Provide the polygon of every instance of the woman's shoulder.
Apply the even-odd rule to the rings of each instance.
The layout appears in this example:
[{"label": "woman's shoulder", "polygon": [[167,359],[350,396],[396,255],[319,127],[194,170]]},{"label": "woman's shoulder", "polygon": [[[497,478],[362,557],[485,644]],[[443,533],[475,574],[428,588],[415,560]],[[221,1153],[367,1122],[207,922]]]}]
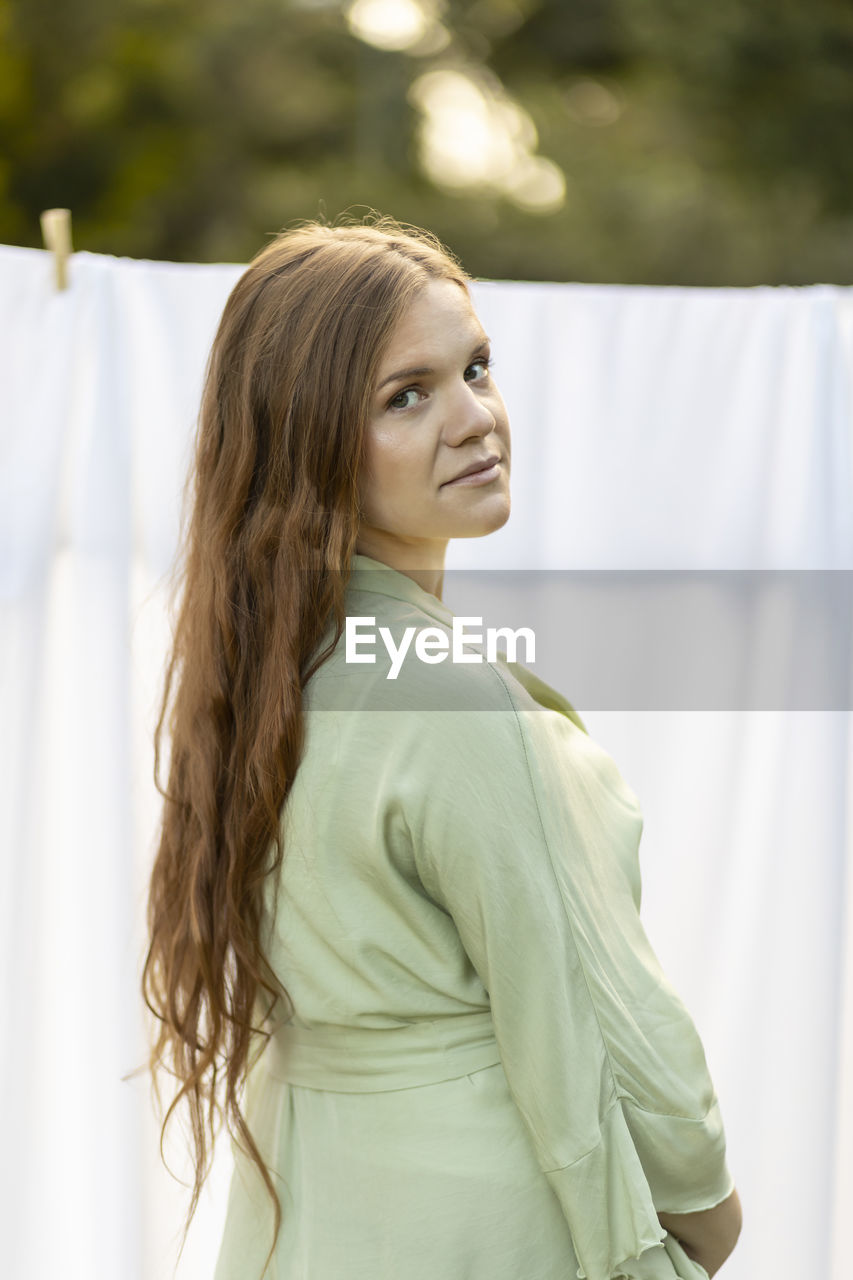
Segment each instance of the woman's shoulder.
[{"label": "woman's shoulder", "polygon": [[409,604],[391,600],[379,614],[350,614],[335,648],[311,678],[306,689],[310,707],[327,709],[360,707],[375,710],[512,710],[514,697],[528,698],[522,684],[495,662],[489,662],[483,648],[468,642],[455,647],[452,629]]},{"label": "woman's shoulder", "polygon": [[589,733],[579,714],[566,697],[521,663],[509,660],[502,655],[502,664],[512,677],[538,706],[558,712],[567,717],[584,733]]},{"label": "woman's shoulder", "polygon": [[555,711],[567,717],[585,733],[583,722],[566,698],[523,664],[508,660],[503,650],[490,655],[485,632],[459,626],[454,635],[453,614],[445,621],[422,610],[413,602],[363,591],[353,600],[346,621],[346,628],[329,657],[311,679],[311,705],[318,707],[460,711]]}]

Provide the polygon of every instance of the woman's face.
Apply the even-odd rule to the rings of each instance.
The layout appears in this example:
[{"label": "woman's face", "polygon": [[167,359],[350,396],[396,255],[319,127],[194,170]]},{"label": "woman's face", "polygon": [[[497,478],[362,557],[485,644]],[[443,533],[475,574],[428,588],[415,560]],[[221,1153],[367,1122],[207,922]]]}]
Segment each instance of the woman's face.
[{"label": "woman's face", "polygon": [[[505,406],[489,371],[489,341],[471,305],[467,290],[452,280],[430,280],[415,297],[398,324],[381,359],[366,431],[366,462],[360,485],[362,516],[358,550],[392,564],[395,552],[417,550],[425,565],[442,563],[449,538],[483,536],[505,525],[510,513],[510,430]],[[462,471],[495,457],[498,462],[479,480],[455,480]]]}]

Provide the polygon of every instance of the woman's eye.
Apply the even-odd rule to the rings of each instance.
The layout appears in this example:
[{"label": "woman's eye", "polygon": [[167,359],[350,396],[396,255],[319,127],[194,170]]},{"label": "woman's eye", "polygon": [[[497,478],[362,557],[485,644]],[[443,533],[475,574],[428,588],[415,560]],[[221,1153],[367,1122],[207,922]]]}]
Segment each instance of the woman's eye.
[{"label": "woman's eye", "polygon": [[470,380],[476,380],[487,375],[492,361],[486,357],[481,357],[468,366],[466,374],[471,373],[472,370],[476,372]]},{"label": "woman's eye", "polygon": [[407,397],[418,397],[419,393],[416,388],[408,388],[396,394],[389,402],[388,409],[407,409],[413,407],[417,400],[408,400]]}]

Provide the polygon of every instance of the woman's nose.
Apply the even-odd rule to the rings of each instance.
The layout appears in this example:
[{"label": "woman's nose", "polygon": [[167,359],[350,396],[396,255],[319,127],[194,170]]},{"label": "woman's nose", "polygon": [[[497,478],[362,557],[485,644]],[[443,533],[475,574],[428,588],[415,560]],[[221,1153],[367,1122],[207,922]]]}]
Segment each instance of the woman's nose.
[{"label": "woman's nose", "polygon": [[456,391],[449,409],[449,421],[448,428],[452,439],[456,442],[460,441],[471,435],[487,435],[496,427],[495,416],[481,392],[477,391],[471,384],[463,381]]}]

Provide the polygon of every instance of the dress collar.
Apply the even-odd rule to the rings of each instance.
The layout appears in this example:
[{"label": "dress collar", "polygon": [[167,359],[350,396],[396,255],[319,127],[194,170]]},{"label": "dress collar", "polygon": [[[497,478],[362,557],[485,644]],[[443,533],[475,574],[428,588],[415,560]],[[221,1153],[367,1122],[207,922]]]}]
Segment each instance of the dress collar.
[{"label": "dress collar", "polygon": [[351,571],[347,584],[347,590],[361,590],[375,592],[409,602],[443,625],[452,626],[454,614],[439,598],[424,589],[408,575],[373,558],[360,553],[354,553],[351,558]]}]

